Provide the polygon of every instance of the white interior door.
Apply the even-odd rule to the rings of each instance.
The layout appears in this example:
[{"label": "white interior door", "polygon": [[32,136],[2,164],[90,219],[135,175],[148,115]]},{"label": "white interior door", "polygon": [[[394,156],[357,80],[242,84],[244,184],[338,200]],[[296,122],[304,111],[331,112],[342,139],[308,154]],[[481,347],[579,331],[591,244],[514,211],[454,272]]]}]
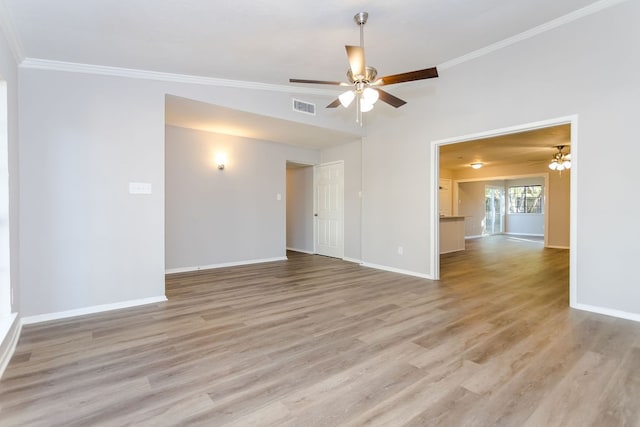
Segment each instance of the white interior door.
[{"label": "white interior door", "polygon": [[315,219],[314,234],[315,252],[320,255],[343,258],[344,254],[344,163],[340,161],[319,165],[315,167],[314,203]]}]

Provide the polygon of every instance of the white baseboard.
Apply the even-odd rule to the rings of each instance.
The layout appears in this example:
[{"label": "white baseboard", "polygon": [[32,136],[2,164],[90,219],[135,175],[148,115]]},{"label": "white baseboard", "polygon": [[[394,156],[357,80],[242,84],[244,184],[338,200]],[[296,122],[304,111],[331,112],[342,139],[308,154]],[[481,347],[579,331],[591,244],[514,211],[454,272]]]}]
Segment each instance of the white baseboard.
[{"label": "white baseboard", "polygon": [[302,253],[309,254],[313,255],[315,253],[312,251],[310,251],[296,248],[286,247],[286,250],[291,251],[298,252]]},{"label": "white baseboard", "polygon": [[116,303],[92,306],[83,308],[51,313],[25,317],[21,319],[23,325],[38,323],[54,320],[91,314],[143,305],[168,301],[165,295],[160,296],[134,300],[125,301]]},{"label": "white baseboard", "polygon": [[585,311],[606,315],[619,318],[640,322],[640,314],[636,313],[632,313],[619,310],[612,309],[584,304],[577,303],[571,306],[572,308],[580,310]]},{"label": "white baseboard", "polygon": [[18,340],[20,335],[22,324],[16,321],[17,317],[17,313],[13,313],[6,318],[5,318],[0,321],[0,350],[2,350],[0,353],[0,378],[2,377],[15,351]]},{"label": "white baseboard", "polygon": [[505,232],[501,234],[512,236],[529,237],[544,237],[544,234],[538,234],[524,233],[520,233]]},{"label": "white baseboard", "polygon": [[488,236],[486,235],[474,235],[472,236],[465,236],[465,240],[469,240],[482,238]]},{"label": "white baseboard", "polygon": [[284,257],[280,257],[260,259],[239,261],[207,265],[200,266],[184,267],[168,269],[165,270],[165,274],[171,274],[188,272],[192,272],[202,270],[215,269],[219,268],[230,267],[262,263],[280,261],[284,261],[288,259],[286,256]]},{"label": "white baseboard", "polygon": [[341,258],[345,261],[354,263],[358,264],[362,264],[362,262],[361,260],[347,257],[343,257],[345,258]]},{"label": "white baseboard", "polygon": [[432,276],[407,270],[386,266],[364,262],[360,265],[366,267],[397,273],[415,277],[431,280],[433,280]]}]

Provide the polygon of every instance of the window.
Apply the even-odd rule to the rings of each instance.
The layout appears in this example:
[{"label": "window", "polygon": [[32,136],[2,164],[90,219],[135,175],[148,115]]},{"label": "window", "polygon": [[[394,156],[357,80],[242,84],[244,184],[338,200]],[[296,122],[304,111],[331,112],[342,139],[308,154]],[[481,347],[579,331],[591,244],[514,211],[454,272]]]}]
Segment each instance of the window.
[{"label": "window", "polygon": [[520,213],[543,214],[543,189],[542,185],[526,185],[524,186],[513,186],[509,187],[509,213]]}]

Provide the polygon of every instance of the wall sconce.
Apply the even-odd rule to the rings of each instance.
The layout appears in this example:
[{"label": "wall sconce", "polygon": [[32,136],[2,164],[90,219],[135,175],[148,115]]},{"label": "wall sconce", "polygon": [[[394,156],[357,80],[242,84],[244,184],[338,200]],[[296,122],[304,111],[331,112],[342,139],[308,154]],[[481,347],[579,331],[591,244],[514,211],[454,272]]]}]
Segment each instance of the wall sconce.
[{"label": "wall sconce", "polygon": [[217,167],[219,170],[223,170],[225,167],[226,159],[226,155],[222,153],[218,153],[216,156],[216,161]]}]

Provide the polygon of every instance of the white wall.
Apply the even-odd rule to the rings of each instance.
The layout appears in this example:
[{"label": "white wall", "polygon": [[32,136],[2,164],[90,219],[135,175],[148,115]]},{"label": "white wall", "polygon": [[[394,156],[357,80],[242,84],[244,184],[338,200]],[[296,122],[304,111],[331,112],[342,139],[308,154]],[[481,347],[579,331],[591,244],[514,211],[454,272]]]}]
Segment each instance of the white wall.
[{"label": "white wall", "polygon": [[321,159],[322,163],[326,163],[340,160],[344,161],[344,206],[345,210],[344,215],[344,258],[348,260],[357,262],[361,260],[361,201],[362,179],[362,141],[354,141],[354,142],[333,148],[322,150],[321,155]]},{"label": "white wall", "polygon": [[288,249],[312,253],[314,249],[314,240],[313,227],[314,223],[313,198],[314,193],[313,182],[314,168],[311,166],[304,167],[288,168],[286,172],[286,247]]},{"label": "white wall", "polygon": [[[194,269],[205,266],[286,257],[286,160],[302,163],[318,163],[319,152],[276,143],[167,126],[165,144],[165,197],[166,269]],[[217,169],[215,158],[218,152],[225,153],[228,159],[223,170]]]},{"label": "white wall", "polygon": [[[628,1],[484,56],[441,71],[441,77],[431,81],[394,87],[394,95],[411,99],[401,113],[380,108],[368,123],[368,135],[363,142],[363,259],[368,262],[430,275],[429,226],[433,212],[427,195],[431,192],[430,145],[433,141],[577,114],[579,153],[574,162],[577,189],[577,249],[577,303],[585,307],[591,306],[640,315],[640,288],[634,286],[636,273],[634,268],[637,250],[617,250],[640,238],[640,229],[634,226],[640,201],[627,196],[635,193],[635,184],[628,174],[640,152],[635,124],[637,117],[637,101],[640,97],[640,52],[637,48],[640,32],[637,19],[640,14],[640,2]],[[602,153],[609,149],[611,141],[615,141],[616,152],[625,154],[616,162],[602,163]],[[611,222],[611,210],[602,206],[624,206]],[[397,244],[404,245],[404,257],[394,253]],[[384,174],[390,165],[395,165],[392,173]]]}]

